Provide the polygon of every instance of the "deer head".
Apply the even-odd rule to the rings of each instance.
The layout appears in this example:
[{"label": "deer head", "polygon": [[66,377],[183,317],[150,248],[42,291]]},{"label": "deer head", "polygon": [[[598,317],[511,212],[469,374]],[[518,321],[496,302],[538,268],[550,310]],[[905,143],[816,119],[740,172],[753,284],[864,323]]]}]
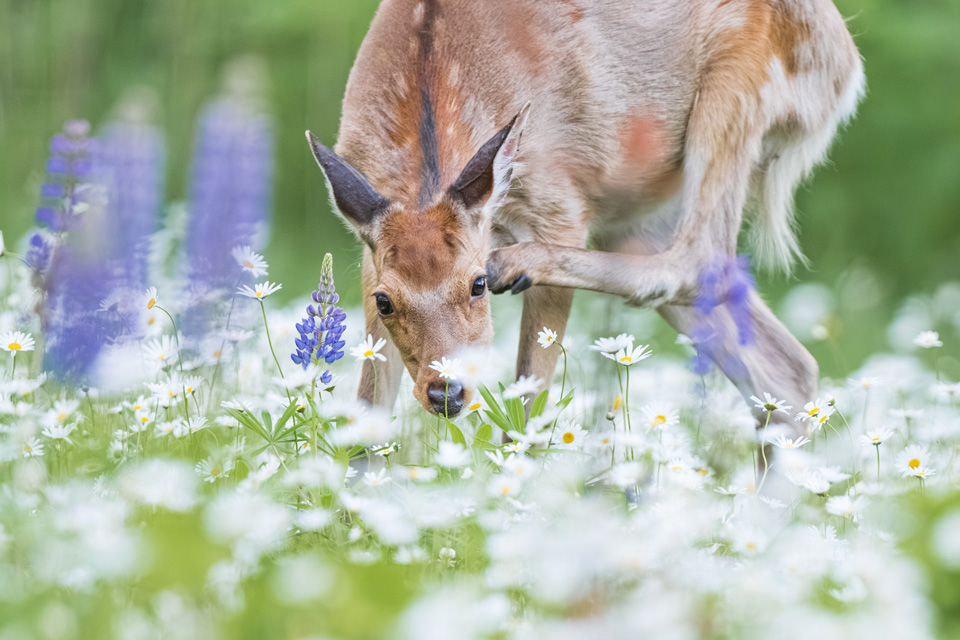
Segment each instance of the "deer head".
[{"label": "deer head", "polygon": [[373,282],[364,282],[365,293],[374,298],[378,315],[389,332],[414,382],[414,395],[429,412],[457,415],[472,393],[457,381],[443,381],[429,364],[470,345],[489,345],[493,338],[485,268],[489,250],[490,221],[507,194],[529,104],[516,117],[485,143],[465,166],[458,177],[424,208],[393,202],[376,191],[364,175],[307,132],[311,149],[325,176],[334,207],[370,249],[374,273]]}]

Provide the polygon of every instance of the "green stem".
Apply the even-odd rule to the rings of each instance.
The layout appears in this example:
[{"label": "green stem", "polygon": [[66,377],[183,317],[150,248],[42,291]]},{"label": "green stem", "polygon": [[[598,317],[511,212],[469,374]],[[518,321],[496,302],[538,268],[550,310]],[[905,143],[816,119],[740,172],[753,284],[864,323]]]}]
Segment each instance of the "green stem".
[{"label": "green stem", "polygon": [[563,355],[564,364],[563,369],[562,377],[561,392],[560,396],[561,400],[564,398],[565,386],[565,381],[567,370],[567,355],[566,351],[560,342],[558,340],[557,344],[560,348]]},{"label": "green stem", "polygon": [[880,479],[880,446],[876,444],[877,462],[877,480],[879,483]]},{"label": "green stem", "polygon": [[768,473],[769,466],[767,461],[766,452],[766,435],[771,415],[771,411],[768,410],[761,440],[761,452],[764,465],[764,472],[762,476],[761,481],[757,489],[757,495],[761,491]]}]

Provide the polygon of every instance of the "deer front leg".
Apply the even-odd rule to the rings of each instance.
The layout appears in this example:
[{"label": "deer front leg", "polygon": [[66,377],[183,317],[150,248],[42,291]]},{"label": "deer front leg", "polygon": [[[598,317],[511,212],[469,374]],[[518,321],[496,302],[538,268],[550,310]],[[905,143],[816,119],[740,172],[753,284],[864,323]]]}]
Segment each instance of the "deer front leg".
[{"label": "deer front leg", "polygon": [[386,328],[380,319],[373,296],[374,272],[369,248],[364,248],[362,275],[363,302],[365,319],[366,333],[372,335],[375,342],[381,338],[386,341],[381,353],[387,358],[386,362],[376,360],[364,360],[357,397],[368,404],[384,408],[388,410],[392,408],[396,400],[403,371],[403,363],[399,352],[395,346]]},{"label": "deer front leg", "polygon": [[700,263],[690,258],[676,259],[669,252],[649,256],[593,251],[572,247],[533,242],[528,242],[499,248],[492,253],[488,261],[487,269],[491,291],[501,293],[507,290],[517,293],[535,285],[590,290],[617,295],[626,299],[628,303],[639,306],[656,306],[664,302],[678,303],[692,300],[695,294],[696,278]]},{"label": "deer front leg", "polygon": [[557,341],[562,340],[572,304],[574,290],[553,287],[535,286],[525,292],[523,305],[517,363],[517,377],[534,375],[544,381],[544,388],[550,388],[559,353],[559,349],[544,349],[537,343],[538,333],[544,326],[557,332]]}]

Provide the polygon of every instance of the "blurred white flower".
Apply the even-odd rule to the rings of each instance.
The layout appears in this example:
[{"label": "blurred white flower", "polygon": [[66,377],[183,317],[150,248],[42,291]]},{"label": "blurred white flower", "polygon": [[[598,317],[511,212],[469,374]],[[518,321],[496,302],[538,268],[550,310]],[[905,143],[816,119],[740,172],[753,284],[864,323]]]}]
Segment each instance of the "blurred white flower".
[{"label": "blurred white flower", "polygon": [[255,278],[259,278],[268,274],[268,265],[263,256],[253,251],[251,246],[239,246],[232,249],[232,254],[238,265],[245,271],[250,274]]},{"label": "blurred white flower", "polygon": [[437,372],[441,379],[453,380],[457,380],[459,373],[460,362],[457,358],[449,359],[444,356],[440,361],[434,361],[428,366],[432,369]]},{"label": "blurred white flower", "polygon": [[506,388],[502,395],[504,399],[511,399],[538,393],[541,389],[543,385],[543,381],[535,376],[522,376],[517,380]]},{"label": "blurred white flower", "polygon": [[615,337],[597,339],[594,344],[588,347],[589,349],[601,352],[607,354],[612,354],[626,349],[628,345],[632,345],[635,339],[633,335],[622,333]]},{"label": "blurred white flower", "polygon": [[440,466],[446,468],[459,468],[469,463],[470,459],[470,453],[462,445],[448,441],[441,441],[438,445],[438,451],[434,457],[435,462]]},{"label": "blurred white flower", "polygon": [[273,284],[268,281],[266,282],[255,284],[253,289],[246,285],[237,288],[237,293],[246,297],[261,300],[281,289],[282,285],[278,283]]},{"label": "blurred white flower", "polygon": [[614,354],[604,351],[600,354],[624,366],[630,366],[651,356],[652,352],[648,350],[650,345],[640,345],[634,348],[632,340],[624,348],[619,350]]},{"label": "blurred white flower", "polygon": [[860,440],[861,444],[878,446],[894,435],[893,431],[885,427],[880,427],[880,428],[869,430],[864,434],[860,435]]},{"label": "blurred white flower", "polygon": [[364,341],[352,348],[351,353],[357,360],[374,360],[387,361],[387,357],[378,352],[387,344],[385,338],[380,338],[374,343],[372,334],[368,334]]},{"label": "blurred white flower", "polygon": [[938,332],[927,330],[919,333],[913,340],[913,344],[918,347],[926,349],[942,347],[944,343],[940,340]]}]

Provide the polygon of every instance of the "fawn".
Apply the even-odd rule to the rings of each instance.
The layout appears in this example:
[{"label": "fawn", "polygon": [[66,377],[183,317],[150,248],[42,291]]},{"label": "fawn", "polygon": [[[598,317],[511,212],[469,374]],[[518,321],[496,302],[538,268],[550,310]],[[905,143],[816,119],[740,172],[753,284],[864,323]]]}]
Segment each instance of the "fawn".
[{"label": "fawn", "polygon": [[[388,341],[374,398],[374,362],[365,362],[358,397],[370,403],[392,407],[404,364],[413,378],[415,396],[428,411],[456,415],[472,392],[455,381],[447,386],[428,365],[464,345],[490,343],[492,331],[488,292],[524,291],[517,373],[551,380],[558,354],[537,347],[536,331],[545,325],[563,335],[575,288],[615,294],[630,304],[654,307],[675,330],[688,335],[699,316],[693,305],[700,271],[718,256],[734,256],[745,214],[757,261],[787,270],[800,254],[793,230],[792,198],[795,187],[824,156],[839,125],[853,114],[865,86],[861,60],[843,19],[830,0],[383,0],[360,49],[347,85],[335,152],[306,132],[313,153],[324,174],[336,209],[365,244],[362,271],[367,332]],[[754,340],[744,346],[732,330],[711,356],[746,397],[764,390],[800,406],[814,395],[818,364],[751,288],[746,299]],[[710,321],[733,327],[734,319],[720,306]]]}]

